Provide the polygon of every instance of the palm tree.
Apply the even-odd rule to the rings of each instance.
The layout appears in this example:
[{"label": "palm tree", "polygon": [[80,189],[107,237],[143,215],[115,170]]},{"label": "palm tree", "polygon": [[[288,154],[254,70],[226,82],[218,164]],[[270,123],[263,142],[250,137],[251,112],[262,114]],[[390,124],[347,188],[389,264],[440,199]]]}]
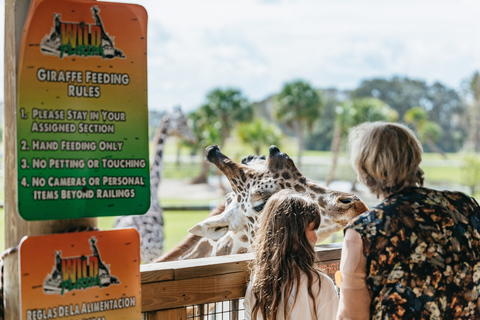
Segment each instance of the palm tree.
[{"label": "palm tree", "polygon": [[[382,101],[375,98],[362,98],[358,99],[350,100],[336,107],[335,127],[331,150],[332,150],[332,162],[326,178],[326,185],[328,186],[334,179],[338,160],[338,156],[342,146],[343,138],[348,132],[350,128],[364,122],[371,121],[396,121],[398,118],[398,113]],[[355,190],[355,182],[351,188]]]},{"label": "palm tree", "polygon": [[260,118],[256,118],[253,122],[247,123],[241,123],[238,128],[238,135],[241,141],[246,144],[251,145],[256,155],[260,155],[260,151],[262,146],[268,147],[271,145],[275,145],[279,146],[281,140],[282,134],[281,130],[276,126],[274,124],[270,124]]},{"label": "palm tree", "polygon": [[230,135],[230,134],[236,123],[246,121],[250,121],[253,117],[253,109],[251,104],[246,97],[243,96],[240,90],[231,88],[222,90],[222,89],[217,88],[208,93],[207,98],[207,103],[201,107],[205,109],[205,114],[207,115],[209,122],[214,124],[220,130],[220,138],[219,145],[222,146]]},{"label": "palm tree", "polygon": [[[215,126],[215,124],[210,122],[211,115],[208,114],[209,110],[203,106],[197,110],[189,114],[190,127],[191,127],[197,139],[197,143],[193,144],[186,142],[184,142],[190,145],[193,154],[204,151],[207,146],[220,142],[220,131]],[[192,184],[196,184],[207,183],[208,174],[210,166],[208,162],[202,156],[200,174],[192,180]]]},{"label": "palm tree", "polygon": [[439,139],[442,133],[441,127],[437,124],[433,122],[428,120],[428,114],[426,110],[418,106],[410,109],[405,113],[404,117],[404,121],[412,125],[418,136],[420,141],[427,144],[431,150],[440,154],[446,159],[446,154],[437,146],[435,142]]},{"label": "palm tree", "polygon": [[323,104],[323,99],[306,81],[298,80],[285,84],[281,92],[278,94],[275,105],[275,115],[278,120],[284,122],[286,125],[294,130],[298,143],[298,158],[297,163],[298,167],[301,167],[301,158],[304,147],[304,128],[311,130],[313,124],[321,115]]},{"label": "palm tree", "polygon": [[[224,145],[226,140],[230,135],[232,130],[238,122],[244,121],[248,121],[253,118],[253,110],[251,104],[246,97],[243,96],[240,90],[231,88],[223,89],[216,88],[207,94],[207,100],[205,104],[201,106],[197,112],[190,115],[194,123],[193,129],[196,133],[199,144],[203,151],[209,145],[213,144]],[[200,175],[193,179],[192,183],[207,183],[208,170],[211,165],[203,159]],[[222,184],[219,185],[223,188]]]}]

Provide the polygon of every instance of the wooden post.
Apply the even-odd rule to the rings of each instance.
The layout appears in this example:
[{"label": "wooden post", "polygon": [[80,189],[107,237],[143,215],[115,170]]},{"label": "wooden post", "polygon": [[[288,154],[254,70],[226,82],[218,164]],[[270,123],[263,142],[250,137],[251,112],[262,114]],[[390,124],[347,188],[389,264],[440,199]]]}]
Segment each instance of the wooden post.
[{"label": "wooden post", "polygon": [[[68,229],[80,226],[96,227],[96,218],[91,218],[51,221],[41,221],[27,222],[19,216],[17,208],[17,170],[16,147],[16,97],[17,69],[20,40],[23,27],[30,4],[30,0],[5,0],[5,36],[4,59],[4,131],[5,173],[4,182],[5,204],[4,208],[5,218],[5,248],[16,247],[25,235],[31,236],[63,232]],[[18,254],[16,253],[5,258],[4,277],[5,320],[18,320],[20,315],[19,296],[19,273]]]}]

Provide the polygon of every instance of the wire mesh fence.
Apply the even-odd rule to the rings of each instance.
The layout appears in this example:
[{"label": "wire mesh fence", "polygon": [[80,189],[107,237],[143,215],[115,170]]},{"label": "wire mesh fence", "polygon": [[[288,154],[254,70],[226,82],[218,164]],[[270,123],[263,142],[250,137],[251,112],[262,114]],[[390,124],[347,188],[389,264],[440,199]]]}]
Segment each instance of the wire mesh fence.
[{"label": "wire mesh fence", "polygon": [[220,301],[222,302],[197,305],[188,307],[189,311],[187,314],[187,319],[198,320],[245,320],[245,313],[243,303],[243,299],[231,299],[233,300]]}]

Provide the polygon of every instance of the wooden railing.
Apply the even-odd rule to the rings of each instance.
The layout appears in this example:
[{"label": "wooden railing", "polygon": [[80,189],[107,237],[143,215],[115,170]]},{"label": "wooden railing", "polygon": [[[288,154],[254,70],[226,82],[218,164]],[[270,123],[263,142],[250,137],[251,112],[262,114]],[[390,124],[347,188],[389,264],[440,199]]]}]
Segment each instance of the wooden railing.
[{"label": "wooden railing", "polygon": [[[248,262],[253,259],[253,254],[243,254],[226,256],[152,264],[141,265],[142,308],[143,320],[187,319],[187,306],[206,304],[240,298],[244,296],[249,277]],[[341,243],[327,244],[316,247],[318,265],[332,278],[339,267],[341,252]]]}]

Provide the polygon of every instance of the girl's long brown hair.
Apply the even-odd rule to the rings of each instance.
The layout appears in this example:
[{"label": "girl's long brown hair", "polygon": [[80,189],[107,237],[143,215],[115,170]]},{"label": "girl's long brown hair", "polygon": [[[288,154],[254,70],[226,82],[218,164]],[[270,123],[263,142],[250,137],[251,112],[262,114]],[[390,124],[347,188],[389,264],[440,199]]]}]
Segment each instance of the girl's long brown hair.
[{"label": "girl's long brown hair", "polygon": [[[290,190],[283,190],[270,197],[260,218],[253,246],[255,257],[251,267],[251,278],[253,282],[252,290],[256,300],[252,310],[252,319],[256,319],[259,311],[265,320],[276,320],[277,312],[284,297],[284,314],[287,319],[296,302],[296,298],[290,310],[287,310],[287,304],[295,283],[297,284],[297,290],[294,295],[297,296],[302,272],[308,277],[308,293],[311,299],[315,301],[311,288],[316,276],[320,287],[320,277],[317,272],[314,264],[315,258],[315,251],[306,236],[306,230],[311,222],[315,221],[315,230],[319,227],[321,219],[320,214],[320,207],[308,196],[295,193]],[[314,302],[314,309],[316,315],[316,307]]]}]

